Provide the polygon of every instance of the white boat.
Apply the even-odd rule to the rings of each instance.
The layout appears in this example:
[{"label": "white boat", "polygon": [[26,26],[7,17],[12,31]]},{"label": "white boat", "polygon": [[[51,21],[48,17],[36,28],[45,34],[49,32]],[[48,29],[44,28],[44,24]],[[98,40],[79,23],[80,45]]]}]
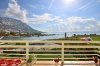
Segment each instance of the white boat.
[{"label": "white boat", "polygon": [[2,36],[1,35],[0,40],[3,39],[4,36]]}]

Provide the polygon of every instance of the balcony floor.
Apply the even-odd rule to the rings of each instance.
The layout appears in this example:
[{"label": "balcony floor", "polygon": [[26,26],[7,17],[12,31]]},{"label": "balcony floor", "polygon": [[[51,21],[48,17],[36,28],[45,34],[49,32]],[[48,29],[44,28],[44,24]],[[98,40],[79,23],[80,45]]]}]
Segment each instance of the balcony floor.
[{"label": "balcony floor", "polygon": [[[94,62],[92,61],[64,61],[64,65],[62,66],[95,66]],[[55,66],[54,63],[55,65],[54,61],[37,61],[35,65],[33,66]],[[58,63],[60,64],[61,62]],[[59,66],[61,65],[59,65],[57,65]],[[25,66],[26,66],[26,65],[25,64]]]}]

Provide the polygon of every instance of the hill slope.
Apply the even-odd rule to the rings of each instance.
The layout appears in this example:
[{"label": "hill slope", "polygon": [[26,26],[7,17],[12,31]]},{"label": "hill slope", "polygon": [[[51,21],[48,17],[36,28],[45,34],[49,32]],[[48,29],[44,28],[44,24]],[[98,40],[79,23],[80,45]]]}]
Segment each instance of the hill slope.
[{"label": "hill slope", "polygon": [[10,18],[4,17],[0,17],[0,30],[7,31],[12,32],[10,31],[15,32],[20,32],[18,31],[25,33],[42,33],[40,31],[33,29],[25,23],[22,22],[22,21]]}]

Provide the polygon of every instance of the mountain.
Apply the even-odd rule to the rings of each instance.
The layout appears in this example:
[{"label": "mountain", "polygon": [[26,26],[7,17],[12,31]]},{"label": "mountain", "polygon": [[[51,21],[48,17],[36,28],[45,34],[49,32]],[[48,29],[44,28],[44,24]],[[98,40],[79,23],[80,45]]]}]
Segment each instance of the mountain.
[{"label": "mountain", "polygon": [[19,32],[19,31],[23,33],[42,33],[40,31],[33,29],[28,25],[25,23],[19,20],[11,18],[5,17],[0,17],[0,31],[3,30],[3,31],[14,32]]}]

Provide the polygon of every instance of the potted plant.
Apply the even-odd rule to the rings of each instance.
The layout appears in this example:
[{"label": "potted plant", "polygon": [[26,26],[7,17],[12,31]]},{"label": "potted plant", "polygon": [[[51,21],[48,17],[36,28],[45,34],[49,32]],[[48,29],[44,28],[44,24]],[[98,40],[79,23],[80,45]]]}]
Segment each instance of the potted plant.
[{"label": "potted plant", "polygon": [[29,59],[27,61],[27,66],[32,66],[32,62],[33,58],[32,56],[29,56]]}]

